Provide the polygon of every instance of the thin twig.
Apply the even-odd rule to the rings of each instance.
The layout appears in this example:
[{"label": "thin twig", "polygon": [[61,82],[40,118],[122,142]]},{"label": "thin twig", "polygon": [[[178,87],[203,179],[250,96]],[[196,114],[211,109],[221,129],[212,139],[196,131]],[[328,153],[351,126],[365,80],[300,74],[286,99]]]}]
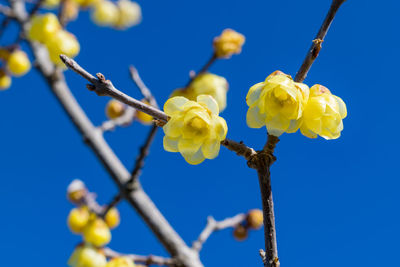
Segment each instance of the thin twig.
[{"label": "thin twig", "polygon": [[126,126],[130,124],[134,121],[136,112],[136,109],[135,109],[131,107],[127,107],[122,115],[118,118],[105,121],[98,127],[102,132],[110,131],[114,130],[117,126]]},{"label": "thin twig", "polygon": [[146,256],[131,254],[123,254],[115,251],[107,247],[103,249],[104,254],[109,258],[120,257],[125,257],[130,259],[136,263],[137,264],[153,265],[162,266],[176,266],[177,262],[174,259],[157,256],[152,255]]},{"label": "thin twig", "polygon": [[157,108],[159,107],[155,98],[148,87],[145,85],[139,74],[137,69],[133,66],[130,66],[129,70],[132,79],[141,92],[145,99],[151,105]]},{"label": "thin twig", "polygon": [[11,8],[7,6],[1,5],[0,3],[0,14],[1,14],[7,17],[13,17],[13,13]]},{"label": "thin twig", "polygon": [[192,249],[199,251],[201,250],[203,245],[211,235],[213,233],[217,231],[225,229],[234,227],[246,220],[247,215],[245,214],[239,214],[235,216],[230,218],[227,218],[221,221],[217,221],[211,216],[208,217],[206,226],[200,234],[197,240],[193,242]]},{"label": "thin twig", "polygon": [[104,218],[108,212],[110,210],[114,207],[121,201],[123,197],[121,193],[119,193],[115,195],[109,204],[104,207],[100,215],[101,218]]},{"label": "thin twig", "polygon": [[312,44],[299,70],[296,75],[295,80],[297,82],[303,82],[307,75],[307,74],[318,55],[322,46],[321,45],[323,41],[337,12],[340,7],[346,0],[333,0],[329,10],[315,38],[314,39]]},{"label": "thin twig", "polygon": [[221,144],[230,150],[236,153],[237,155],[242,156],[247,160],[249,161],[256,153],[256,152],[254,149],[247,146],[241,141],[242,142],[237,142],[232,140],[226,139],[222,141],[221,140]]},{"label": "thin twig", "polygon": [[213,53],[209,60],[206,63],[195,75],[190,75],[190,78],[188,82],[184,88],[190,87],[189,86],[193,81],[197,77],[201,74],[207,71],[215,62],[218,58],[215,53]]}]

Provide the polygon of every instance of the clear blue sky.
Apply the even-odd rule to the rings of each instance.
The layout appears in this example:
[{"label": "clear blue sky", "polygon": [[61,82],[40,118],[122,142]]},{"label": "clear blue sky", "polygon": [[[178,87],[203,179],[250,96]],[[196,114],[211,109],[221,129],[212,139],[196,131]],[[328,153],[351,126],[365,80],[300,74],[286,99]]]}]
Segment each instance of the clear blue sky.
[{"label": "clear blue sky", "polygon": [[[340,10],[327,37],[320,55],[305,82],[311,85],[319,82],[344,99],[348,108],[348,116],[344,121],[344,130],[340,139],[331,141],[307,139],[299,133],[283,136],[276,150],[278,160],[272,169],[272,182],[275,202],[278,245],[282,266],[316,267],[351,266],[395,266],[398,259],[400,233],[399,194],[399,119],[398,102],[400,90],[397,80],[400,42],[398,15],[399,1],[366,1],[348,0]],[[102,72],[119,88],[135,97],[141,96],[128,77],[127,66],[134,63],[160,103],[164,103],[172,90],[185,84],[191,69],[198,69],[210,56],[212,38],[229,26],[247,37],[242,55],[217,62],[210,71],[226,77],[229,82],[228,107],[222,114],[229,126],[228,136],[259,148],[265,143],[266,129],[248,129],[245,120],[246,108],[245,97],[249,87],[277,69],[295,75],[330,5],[330,0],[222,1],[199,1],[138,1],[143,9],[144,21],[138,26],[123,32],[97,27],[90,22],[86,12],[68,27],[80,40],[82,48],[77,60],[91,72]],[[100,203],[108,202],[116,192],[116,187],[68,119],[37,72],[33,70],[25,77],[13,80],[12,89],[0,93],[0,174],[1,180],[0,251],[2,266],[64,266],[74,246],[81,239],[69,232],[65,223],[67,215],[72,206],[65,198],[66,187],[72,179],[79,178],[85,181],[90,189],[98,193]],[[178,154],[165,152],[162,148],[162,133],[159,132],[143,172],[142,180],[144,188],[167,218],[187,242],[194,240],[202,229],[209,214],[220,219],[261,206],[256,172],[246,167],[245,161],[222,147],[219,158],[191,167]],[[261,266],[258,250],[264,246],[262,230],[250,233],[249,240],[240,243],[233,240],[230,231],[218,232],[207,242],[200,256],[207,267],[235,266]],[[120,205],[122,225],[114,231],[111,247],[122,252],[166,255],[163,249],[131,208],[125,203]],[[107,133],[106,137],[126,166],[131,167],[148,128],[136,123],[130,127]],[[73,92],[96,125],[105,120],[104,107],[109,98],[100,98],[85,89],[85,81],[70,71],[65,74]]]}]

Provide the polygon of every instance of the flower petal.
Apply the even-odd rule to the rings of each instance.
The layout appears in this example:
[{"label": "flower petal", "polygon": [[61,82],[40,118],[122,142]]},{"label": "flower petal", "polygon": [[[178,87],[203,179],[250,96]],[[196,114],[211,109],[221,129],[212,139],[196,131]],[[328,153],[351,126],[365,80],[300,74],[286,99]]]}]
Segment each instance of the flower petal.
[{"label": "flower petal", "polygon": [[220,141],[216,139],[207,139],[203,144],[201,148],[203,155],[208,159],[213,159],[218,156],[220,149]]},{"label": "flower petal", "polygon": [[189,101],[189,100],[184,97],[180,96],[176,96],[169,99],[168,99],[164,105],[164,112],[169,116],[170,116],[177,111],[181,111],[184,104]]},{"label": "flower petal", "polygon": [[180,153],[185,154],[194,154],[199,150],[202,143],[195,143],[193,140],[189,139],[179,138],[178,143],[178,149]]},{"label": "flower petal", "polygon": [[183,116],[177,115],[176,115],[172,117],[171,118],[163,127],[163,130],[165,134],[173,138],[179,137],[182,133],[181,132],[183,125]]},{"label": "flower petal", "polygon": [[261,114],[260,111],[259,107],[256,105],[254,106],[249,108],[248,113],[247,111],[246,119],[247,125],[251,128],[260,128],[264,126],[265,124],[265,114]]},{"label": "flower petal", "polygon": [[197,102],[201,104],[204,104],[213,114],[218,115],[219,113],[219,108],[218,104],[214,98],[212,96],[208,95],[200,95],[198,96],[197,97]]},{"label": "flower petal", "polygon": [[261,92],[264,85],[264,82],[261,82],[254,85],[250,88],[248,93],[246,97],[246,102],[248,106],[252,106],[260,97]]},{"label": "flower petal", "polygon": [[343,100],[339,97],[338,96],[334,96],[338,104],[339,108],[339,112],[342,119],[344,119],[347,115],[347,109],[346,105]]},{"label": "flower petal", "polygon": [[203,154],[201,149],[197,149],[199,150],[197,152],[193,154],[189,153],[181,153],[182,155],[189,164],[195,165],[199,164],[205,160],[205,158]]},{"label": "flower petal", "polygon": [[217,139],[221,141],[225,139],[227,134],[228,129],[226,121],[221,117],[214,115],[212,115],[212,121]]},{"label": "flower petal", "polygon": [[278,137],[289,128],[290,122],[291,121],[287,119],[282,116],[276,116],[272,117],[267,117],[266,120],[266,126],[269,134],[273,135]]},{"label": "flower petal", "polygon": [[179,152],[178,147],[178,138],[172,138],[168,136],[164,136],[163,141],[163,145],[165,150],[169,152]]},{"label": "flower petal", "polygon": [[302,121],[303,120],[291,120],[290,123],[289,128],[285,131],[288,133],[294,133],[300,128]]},{"label": "flower petal", "polygon": [[309,138],[317,138],[317,134],[313,132],[309,129],[303,124],[300,128],[301,133],[305,136]]}]

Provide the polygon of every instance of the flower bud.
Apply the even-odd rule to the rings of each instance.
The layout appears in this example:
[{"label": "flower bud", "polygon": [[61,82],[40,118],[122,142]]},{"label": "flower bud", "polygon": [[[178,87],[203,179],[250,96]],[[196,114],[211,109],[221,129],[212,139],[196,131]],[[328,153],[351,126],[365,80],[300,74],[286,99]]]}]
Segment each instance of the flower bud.
[{"label": "flower bud", "polygon": [[132,260],[126,257],[117,257],[112,259],[107,263],[106,267],[137,267]]},{"label": "flower bud", "polygon": [[79,246],[76,248],[71,256],[68,261],[68,265],[71,267],[105,267],[107,263],[105,255],[98,250],[100,249],[97,249],[87,244],[88,245]]},{"label": "flower bud", "polygon": [[0,70],[0,92],[1,90],[5,90],[8,89],[11,85],[11,81],[12,83],[11,77],[8,75],[2,70]]},{"label": "flower bud", "polygon": [[236,226],[233,232],[233,234],[234,238],[238,241],[244,241],[248,236],[248,232],[247,228],[240,224]]},{"label": "flower bud", "polygon": [[31,26],[28,32],[28,37],[30,40],[37,41],[42,43],[46,43],[47,39],[48,40],[61,29],[61,26],[56,15],[52,13],[47,13],[43,15],[34,15],[32,19],[31,20]]},{"label": "flower bud", "polygon": [[97,247],[101,247],[109,243],[111,239],[111,233],[109,228],[105,222],[101,219],[97,218],[89,221],[88,225],[84,228],[83,233],[83,237],[85,241],[86,242],[92,244]]},{"label": "flower bud", "polygon": [[72,209],[69,214],[67,221],[68,226],[72,232],[77,233],[82,233],[82,232],[87,225],[89,221],[90,214],[88,209],[85,205],[81,207]]},{"label": "flower bud", "polygon": [[113,2],[106,0],[101,0],[101,1],[94,5],[93,10],[91,16],[93,22],[100,26],[110,26],[115,25],[118,19],[119,12],[117,7]]},{"label": "flower bud", "polygon": [[105,221],[109,228],[113,229],[114,228],[118,226],[120,222],[120,216],[119,212],[117,208],[114,207],[110,209],[105,216]]},{"label": "flower bud", "polygon": [[67,56],[72,58],[76,56],[80,50],[80,46],[78,41],[74,35],[64,30],[58,30],[52,37],[48,39],[46,43],[46,47],[48,48],[49,56],[52,62],[58,65],[63,67],[65,66],[59,57],[60,54],[63,54]]},{"label": "flower bud", "polygon": [[125,105],[117,100],[111,99],[107,104],[105,112],[107,117],[110,119],[115,119],[123,115],[123,114],[125,110]]},{"label": "flower bud", "polygon": [[248,227],[252,228],[253,229],[259,229],[262,227],[263,223],[263,213],[262,211],[258,209],[253,209],[255,210],[250,210],[247,215],[247,219],[246,217]]},{"label": "flower bud", "polygon": [[56,8],[60,5],[61,1],[62,0],[44,0],[43,4],[43,8],[44,7],[48,9],[52,9]]},{"label": "flower bud", "polygon": [[87,190],[85,185],[81,180],[77,179],[74,179],[69,185],[67,189],[67,197],[69,201],[76,204],[80,202],[87,193]]},{"label": "flower bud", "polygon": [[9,55],[7,62],[7,68],[10,73],[15,76],[21,76],[25,74],[30,70],[31,66],[31,64],[27,55],[24,51],[20,50],[16,50]]},{"label": "flower bud", "polygon": [[133,2],[129,0],[118,0],[117,5],[119,12],[118,18],[114,26],[118,28],[124,29],[136,25],[140,23],[142,17],[141,12],[141,8],[139,4],[135,2]]},{"label": "flower bud", "polygon": [[213,44],[214,48],[215,55],[219,58],[229,58],[234,54],[239,54],[245,41],[245,37],[241,34],[231,29],[225,29],[220,36],[214,38]]},{"label": "flower bud", "polygon": [[72,21],[76,19],[80,10],[80,6],[79,5],[76,1],[72,0],[64,0],[64,10],[63,10],[65,18],[68,21]]}]

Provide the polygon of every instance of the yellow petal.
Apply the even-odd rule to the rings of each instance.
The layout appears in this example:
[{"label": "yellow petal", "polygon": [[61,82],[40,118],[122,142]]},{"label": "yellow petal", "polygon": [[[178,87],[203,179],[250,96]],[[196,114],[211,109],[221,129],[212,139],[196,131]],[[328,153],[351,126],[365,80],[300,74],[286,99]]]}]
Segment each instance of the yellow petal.
[{"label": "yellow petal", "polygon": [[167,136],[164,136],[163,141],[163,145],[165,150],[169,152],[179,152],[178,147],[178,138],[171,138]]},{"label": "yellow petal", "polygon": [[343,100],[339,97],[338,96],[334,96],[338,104],[339,108],[339,112],[342,119],[344,119],[347,115],[347,109],[346,105]]},{"label": "yellow petal", "polygon": [[262,89],[264,85],[263,81],[254,85],[250,88],[248,93],[246,97],[246,102],[248,106],[252,106],[253,104],[259,100]]},{"label": "yellow petal", "polygon": [[207,139],[203,144],[201,148],[203,154],[205,158],[209,159],[213,159],[218,156],[220,148],[220,141],[216,139]]},{"label": "yellow petal", "polygon": [[278,137],[289,128],[290,122],[291,121],[287,119],[282,116],[276,116],[272,117],[267,117],[266,120],[266,126],[269,134],[273,135]]},{"label": "yellow petal", "polygon": [[219,108],[218,104],[214,98],[212,96],[208,95],[199,95],[197,98],[197,102],[201,104],[204,104],[213,114],[218,115],[219,113]]},{"label": "yellow petal", "polygon": [[184,97],[178,96],[177,97],[173,97],[168,100],[164,105],[164,111],[168,116],[172,116],[172,114],[178,111],[181,111],[184,104],[188,102],[189,100]]},{"label": "yellow petal", "polygon": [[197,152],[193,154],[189,153],[181,153],[182,155],[189,164],[195,165],[199,164],[205,160],[205,158],[203,154],[201,149],[197,149],[199,150]]},{"label": "yellow petal", "polygon": [[309,138],[317,138],[317,134],[316,134],[309,129],[303,124],[300,128],[301,133],[305,136]]},{"label": "yellow petal", "polygon": [[301,120],[291,120],[290,123],[289,128],[285,131],[288,133],[294,133],[299,129],[301,124]]},{"label": "yellow petal", "polygon": [[176,115],[172,117],[171,118],[163,127],[163,130],[165,134],[173,138],[179,137],[182,133],[181,130],[183,126],[183,116],[177,115]]},{"label": "yellow petal", "polygon": [[227,134],[228,129],[226,121],[221,117],[214,115],[212,115],[212,122],[214,126],[214,129],[217,139],[221,141],[225,139]]},{"label": "yellow petal", "polygon": [[180,138],[178,141],[178,149],[180,153],[189,155],[190,154],[194,154],[199,150],[202,143],[195,143],[193,140],[189,139]]},{"label": "yellow petal", "polygon": [[265,124],[265,114],[261,114],[258,106],[252,106],[254,107],[250,107],[247,113],[246,118],[247,125],[251,128],[260,128],[264,126]]}]

